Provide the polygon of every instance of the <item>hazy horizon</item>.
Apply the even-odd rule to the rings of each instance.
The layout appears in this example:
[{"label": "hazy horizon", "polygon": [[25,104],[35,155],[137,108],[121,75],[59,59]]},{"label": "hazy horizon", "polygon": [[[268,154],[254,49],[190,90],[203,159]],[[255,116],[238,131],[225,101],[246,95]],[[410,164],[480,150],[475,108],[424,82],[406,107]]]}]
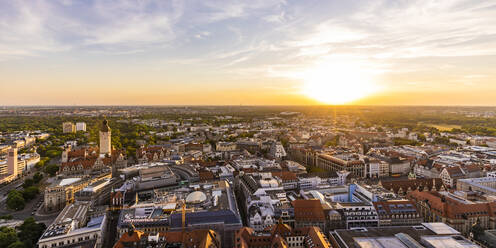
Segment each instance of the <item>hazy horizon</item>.
[{"label": "hazy horizon", "polygon": [[489,1],[452,0],[434,1],[419,0],[402,2],[382,0],[364,1],[292,1],[278,0],[248,1],[107,1],[99,0],[23,1],[0,2],[0,106],[294,106],[324,105],[408,106],[496,106],[496,3]]}]

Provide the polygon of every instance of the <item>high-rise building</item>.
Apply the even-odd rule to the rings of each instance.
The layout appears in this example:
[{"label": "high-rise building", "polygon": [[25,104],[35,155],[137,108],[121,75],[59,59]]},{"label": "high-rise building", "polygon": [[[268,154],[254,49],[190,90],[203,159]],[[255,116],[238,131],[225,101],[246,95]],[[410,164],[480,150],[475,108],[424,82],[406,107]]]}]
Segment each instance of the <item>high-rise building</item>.
[{"label": "high-rise building", "polygon": [[13,175],[14,179],[18,174],[18,163],[17,158],[18,160],[17,152],[17,148],[11,148],[10,150],[9,148],[7,159],[7,172],[9,175]]},{"label": "high-rise building", "polygon": [[99,133],[100,145],[100,155],[111,155],[111,130],[109,126],[108,125],[108,121],[105,119],[102,124],[102,125],[101,129]]},{"label": "high-rise building", "polygon": [[76,125],[75,127],[74,123],[70,122],[64,122],[63,125],[63,133],[72,133],[76,132]]},{"label": "high-rise building", "polygon": [[84,122],[77,122],[76,125],[76,131],[84,131],[85,133],[86,129],[86,123]]}]

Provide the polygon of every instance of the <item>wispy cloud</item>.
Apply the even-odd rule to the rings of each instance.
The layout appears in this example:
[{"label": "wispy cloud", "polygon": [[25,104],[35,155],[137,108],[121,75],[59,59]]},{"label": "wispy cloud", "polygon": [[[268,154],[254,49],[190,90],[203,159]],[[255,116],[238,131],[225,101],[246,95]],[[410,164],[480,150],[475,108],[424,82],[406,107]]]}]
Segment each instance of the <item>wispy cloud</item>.
[{"label": "wispy cloud", "polygon": [[[417,87],[428,80],[424,78],[412,78],[414,73],[436,75],[441,72],[475,81],[485,80],[493,75],[481,60],[466,60],[477,56],[496,56],[496,5],[494,1],[450,0],[429,1],[425,0],[403,1],[378,0],[346,1],[326,1],[316,4],[311,1],[301,1],[287,2],[283,0],[223,1],[179,1],[90,0],[86,1],[66,0],[54,1],[48,0],[18,1],[0,2],[0,61],[38,56],[44,57],[89,54],[103,60],[109,57],[127,57],[155,71],[173,64],[184,67],[193,66],[210,70],[220,75],[232,75],[247,78],[255,77],[266,78],[282,77],[292,79],[295,73],[299,73],[319,64],[343,60],[366,67],[376,75],[383,74],[383,79],[402,83],[415,82]],[[471,63],[466,70],[458,69],[462,63]],[[490,75],[486,77],[477,77],[472,75]]]}]

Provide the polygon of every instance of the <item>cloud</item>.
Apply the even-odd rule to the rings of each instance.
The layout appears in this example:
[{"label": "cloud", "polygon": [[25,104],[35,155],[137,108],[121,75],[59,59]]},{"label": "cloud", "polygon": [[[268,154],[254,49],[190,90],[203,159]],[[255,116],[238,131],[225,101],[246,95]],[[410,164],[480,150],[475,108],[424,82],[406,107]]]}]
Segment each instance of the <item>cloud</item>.
[{"label": "cloud", "polygon": [[195,35],[196,38],[199,39],[203,39],[211,35],[211,33],[207,31],[202,31],[204,32],[201,32]]},{"label": "cloud", "polygon": [[[496,4],[492,1],[449,0],[441,1],[430,1],[418,0],[405,2],[387,1],[367,1],[357,5],[342,6],[338,13],[332,13],[325,17],[312,12],[313,17],[303,20],[299,18],[281,25],[278,29],[282,42],[275,43],[279,51],[284,51],[285,55],[279,58],[279,63],[271,65],[268,76],[294,78],[295,72],[304,71],[320,63],[347,61],[352,64],[362,64],[367,65],[356,70],[372,69],[374,75],[394,73],[419,73],[410,77],[422,75],[423,79],[414,79],[417,83],[432,84],[432,80],[426,80],[430,77],[439,80],[436,70],[439,66],[457,61],[456,65],[444,71],[459,76],[464,73],[481,74],[482,62],[474,62],[478,65],[463,64],[463,58],[481,56],[496,56]],[[468,70],[460,71],[462,65]],[[450,70],[459,70],[455,74]],[[396,85],[403,81],[394,81]]]},{"label": "cloud", "polygon": [[287,3],[283,0],[265,0],[239,1],[228,0],[226,1],[201,1],[202,5],[207,11],[200,11],[199,20],[202,22],[215,22],[222,21],[228,19],[234,18],[249,17],[257,14],[256,11],[262,11],[266,9],[276,9],[280,8]]},{"label": "cloud", "polygon": [[[10,1],[2,3],[0,19],[0,58],[7,59],[15,57],[32,56],[45,52],[54,52],[75,49],[84,49],[90,46],[101,46],[104,51],[106,46],[121,46],[126,50],[130,48],[134,50],[148,44],[166,42],[174,39],[173,24],[177,17],[176,8],[164,11],[172,6],[154,5],[155,10],[143,3],[137,5],[127,1],[96,1],[83,6],[70,1],[64,1],[59,4],[54,1]],[[122,50],[118,53],[126,52]]]},{"label": "cloud", "polygon": [[[377,74],[427,72],[441,70],[447,72],[459,69],[460,63],[453,63],[465,57],[496,55],[496,4],[492,1],[449,0],[429,1],[425,0],[403,1],[376,0],[372,1],[327,1],[317,6],[306,1],[288,2],[279,0],[227,1],[137,1],[125,0],[51,1],[47,0],[27,1],[0,2],[0,61],[61,53],[70,51],[77,55],[88,53],[110,57],[114,55],[128,56],[158,69],[176,62],[184,67],[194,65],[215,70],[220,75],[252,76],[250,72],[258,72],[257,76],[270,78],[287,75],[289,79],[295,72],[307,70],[318,63],[338,61],[344,59],[354,64],[366,65]],[[482,75],[487,73],[476,68],[465,72],[470,75]],[[428,58],[440,58],[434,62]],[[422,80],[411,78],[420,84]],[[450,68],[440,67],[450,64]]]},{"label": "cloud", "polygon": [[38,52],[49,52],[66,50],[70,48],[70,45],[60,44],[57,40],[53,38],[53,31],[47,26],[44,18],[37,13],[45,10],[46,6],[42,3],[33,3],[31,6],[22,2],[9,1],[4,3],[0,9],[0,60],[6,60],[26,56],[32,56]]}]

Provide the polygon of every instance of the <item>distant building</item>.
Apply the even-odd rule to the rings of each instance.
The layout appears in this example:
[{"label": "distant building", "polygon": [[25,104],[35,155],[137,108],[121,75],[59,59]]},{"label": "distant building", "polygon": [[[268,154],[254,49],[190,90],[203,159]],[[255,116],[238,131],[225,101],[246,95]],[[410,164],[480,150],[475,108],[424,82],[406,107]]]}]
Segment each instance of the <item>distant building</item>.
[{"label": "distant building", "polygon": [[111,173],[92,178],[77,178],[79,177],[60,179],[54,182],[49,186],[46,187],[44,193],[44,205],[45,211],[49,212],[58,211],[64,208],[68,204],[74,202],[75,197],[76,193],[82,190],[89,185],[95,183],[104,179],[108,179],[111,177]]},{"label": "distant building", "polygon": [[153,233],[169,231],[175,231],[179,232],[183,230],[187,233],[193,233],[197,230],[212,229],[220,236],[224,247],[234,247],[234,237],[235,231],[240,229],[242,225],[234,194],[228,182],[223,181],[219,181],[215,183],[208,183],[192,185],[186,187],[171,189],[158,189],[153,192],[155,200],[143,202],[137,200],[135,204],[121,211],[117,227],[118,235],[124,235],[131,228],[141,231]]},{"label": "distant building", "polygon": [[340,171],[345,170],[350,172],[352,176],[356,177],[361,178],[366,176],[366,170],[364,161],[359,159],[358,154],[342,154],[336,155],[318,154],[316,162],[316,166],[325,170],[336,171]]},{"label": "distant building", "polygon": [[76,125],[76,131],[84,131],[85,133],[86,129],[86,123],[84,122],[77,122]]},{"label": "distant building", "polygon": [[138,248],[161,247],[172,247],[170,248],[179,247],[212,248],[221,248],[221,236],[215,231],[207,229],[195,230],[187,232],[177,231],[173,232],[169,231],[165,232],[147,233],[137,230],[129,229],[129,231],[123,234],[113,247],[114,248]]},{"label": "distant building", "polygon": [[38,241],[37,247],[41,248],[64,247],[90,247],[99,248],[103,247],[104,238],[107,226],[107,217],[104,211],[90,216],[90,204],[79,202],[78,203],[67,205],[57,217],[53,223],[47,228]]},{"label": "distant building", "polygon": [[420,179],[416,179],[402,180],[393,180],[387,181],[381,180],[379,183],[380,186],[401,196],[404,196],[409,193],[416,190],[423,191],[442,191],[446,190],[446,188],[443,183],[443,182],[440,178],[424,179]]},{"label": "distant building", "polygon": [[469,248],[478,248],[479,246],[460,235],[460,233],[444,223],[434,222],[436,223],[422,223],[421,225],[411,226],[377,227],[366,227],[342,230],[331,231],[330,240],[334,248],[347,248],[351,247],[358,248],[383,247],[393,247],[397,248],[416,247],[442,248],[446,247]]},{"label": "distant building", "polygon": [[111,145],[111,130],[109,126],[108,125],[108,121],[106,120],[104,120],[102,124],[101,131],[100,129],[99,135],[100,145],[99,143],[100,151],[100,156],[109,155],[111,155],[111,150],[112,152]]},{"label": "distant building", "polygon": [[496,215],[495,217],[496,202],[483,201],[483,199],[477,199],[475,195],[468,195],[464,196],[458,192],[451,193],[446,191],[442,192],[431,192],[413,191],[407,196],[416,203],[418,209],[425,221],[430,222],[445,222],[458,231],[465,235],[468,235],[473,224],[479,219],[483,229],[494,229],[496,226]]},{"label": "distant building", "polygon": [[332,247],[325,234],[317,227],[293,228],[286,224],[280,222],[269,227],[262,232],[255,232],[251,227],[244,227],[236,232],[236,243],[235,247],[243,248],[258,247],[292,247],[296,248],[315,247],[328,248]]},{"label": "distant building", "polygon": [[59,171],[59,175],[64,176],[72,176],[95,175],[111,171],[116,174],[119,169],[127,167],[127,160],[123,151],[113,151],[111,155],[105,155],[103,156],[98,154],[98,148],[94,147],[77,149],[73,151],[69,145],[62,153]]},{"label": "distant building", "polygon": [[161,146],[148,146],[150,147],[146,147],[138,148],[136,151],[136,158],[138,163],[141,164],[143,163],[158,162],[163,160],[170,155],[170,154],[169,150]]},{"label": "distant building", "polygon": [[19,149],[24,148],[26,145],[26,141],[24,139],[21,139],[13,141],[14,148],[15,147]]},{"label": "distant building", "polygon": [[272,142],[271,146],[270,147],[269,156],[273,159],[277,159],[279,160],[285,157],[286,157],[287,154],[281,142]]},{"label": "distant building", "polygon": [[379,226],[406,226],[417,225],[421,224],[423,220],[419,212],[418,212],[414,202],[406,200],[391,200],[389,201],[382,201],[373,203],[379,217]]},{"label": "distant building", "polygon": [[13,177],[16,178],[18,174],[18,163],[17,148],[11,148],[10,150],[9,148],[7,159],[7,169],[8,167],[7,173]]},{"label": "distant building", "polygon": [[75,193],[75,201],[87,202],[91,202],[95,205],[103,205],[108,203],[111,198],[111,193],[113,188],[117,188],[121,186],[123,181],[119,178],[107,178],[100,180],[90,184],[81,190]]},{"label": "distant building", "polygon": [[63,129],[63,133],[75,133],[76,131],[76,125],[75,127],[74,123],[70,122],[64,122],[62,125]]},{"label": "distant building", "polygon": [[452,188],[456,187],[456,184],[457,180],[465,178],[475,178],[480,177],[482,176],[482,172],[480,168],[476,165],[468,165],[463,167],[458,165],[456,166],[446,167],[441,171],[440,176],[444,183],[446,185]]},{"label": "distant building", "polygon": [[[477,192],[481,192],[487,195],[495,196],[496,198],[496,177],[492,177],[488,176],[488,177],[462,179],[457,180],[457,185],[456,187],[458,191],[464,191],[468,192],[472,191]],[[490,175],[489,172],[488,175]]]},{"label": "distant building", "polygon": [[376,210],[372,204],[367,202],[339,202],[337,207],[343,210],[345,217],[345,224],[346,228],[369,227],[375,227],[379,226],[379,218],[378,214]]},{"label": "distant building", "polygon": [[228,142],[218,142],[215,147],[216,151],[221,152],[226,152],[235,151],[236,149],[236,143]]},{"label": "distant building", "polygon": [[[18,176],[22,174],[25,166],[25,161],[18,161],[17,150],[17,148],[10,148],[8,151],[7,160],[6,164],[4,163],[0,164],[0,184],[7,183],[8,183],[16,179]],[[18,164],[21,163],[21,165]]]},{"label": "distant building", "polygon": [[25,146],[29,146],[33,145],[36,141],[36,137],[32,136],[26,136],[25,138],[24,136]]},{"label": "distant building", "polygon": [[0,145],[0,154],[4,154],[8,153],[8,150],[12,147],[9,145]]},{"label": "distant building", "polygon": [[309,200],[298,199],[290,203],[294,206],[295,226],[296,228],[311,227],[313,226],[318,227],[322,230],[326,230],[326,219],[322,205],[320,200],[315,199]]}]

